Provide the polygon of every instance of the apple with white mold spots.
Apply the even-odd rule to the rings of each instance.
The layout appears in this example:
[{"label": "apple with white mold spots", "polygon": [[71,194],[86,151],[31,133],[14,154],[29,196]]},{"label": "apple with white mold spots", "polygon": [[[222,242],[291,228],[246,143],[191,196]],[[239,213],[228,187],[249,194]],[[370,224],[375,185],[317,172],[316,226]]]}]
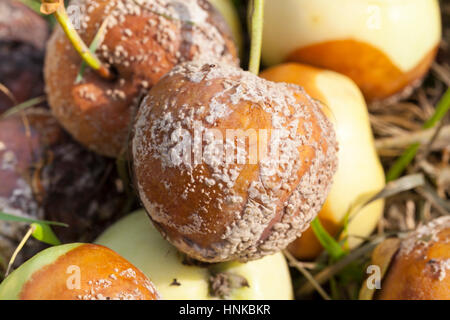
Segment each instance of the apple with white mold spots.
[{"label": "apple with white mold spots", "polygon": [[337,143],[332,124],[322,111],[319,105],[298,86],[268,81],[242,69],[208,60],[191,62],[178,65],[153,87],[140,106],[131,135],[129,147],[135,185],[141,201],[149,216],[167,240],[188,255],[198,260],[211,263],[238,260],[245,262],[273,254],[284,249],[304,231],[320,210],[331,186],[337,163]]},{"label": "apple with white mold spots", "polygon": [[151,281],[139,270],[130,263],[113,251],[105,247],[99,245],[75,243],[52,247],[40,252],[9,275],[0,285],[0,300],[154,300],[159,299],[159,295]]}]

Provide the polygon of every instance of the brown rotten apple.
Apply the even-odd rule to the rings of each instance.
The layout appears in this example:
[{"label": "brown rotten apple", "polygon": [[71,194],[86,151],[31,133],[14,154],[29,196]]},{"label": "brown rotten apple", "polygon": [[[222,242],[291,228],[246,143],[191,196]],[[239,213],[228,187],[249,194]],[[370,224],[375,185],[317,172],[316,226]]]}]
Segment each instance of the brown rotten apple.
[{"label": "brown rotten apple", "polygon": [[105,247],[98,245],[76,243],[54,247],[44,250],[22,265],[0,284],[0,300],[155,300],[159,299],[159,295],[151,281],[138,269],[129,262],[113,251]]},{"label": "brown rotten apple", "polygon": [[197,61],[180,65],[155,85],[140,107],[133,130],[131,148],[136,186],[141,200],[154,223],[166,238],[182,251],[199,260],[213,262],[237,259],[244,261],[259,258],[283,249],[306,229],[321,207],[327,195],[336,166],[336,137],[331,124],[318,105],[298,86],[270,82],[230,65],[222,65]]},{"label": "brown rotten apple", "polygon": [[[29,109],[23,112],[0,120],[0,212],[37,219],[55,220],[69,224],[69,228],[55,229],[62,241],[88,241],[93,239],[108,223],[111,218],[120,214],[125,198],[120,182],[115,172],[114,162],[86,150],[70,138],[47,109]],[[24,225],[15,222],[0,221],[0,255],[9,260],[12,251],[23,236]],[[26,258],[30,256],[29,248],[33,254],[36,248],[31,244],[23,254]]]},{"label": "brown rotten apple", "polygon": [[[0,89],[0,113],[17,103],[23,102],[29,99],[43,94],[44,88],[42,74],[42,70],[45,44],[48,37],[48,27],[46,22],[34,12],[18,1],[6,0],[0,1],[0,84],[9,90],[8,95]],[[14,97],[7,97],[11,95]]]},{"label": "brown rotten apple", "polygon": [[117,77],[113,80],[104,79],[90,68],[85,70],[81,83],[75,83],[81,64],[81,58],[71,45],[62,28],[57,27],[50,40],[46,56],[45,69],[46,91],[54,114],[67,130],[80,142],[91,149],[103,155],[114,157],[118,156],[122,150],[127,138],[129,124],[141,94],[149,89],[166,73],[179,63],[207,56],[222,63],[237,63],[237,52],[230,33],[221,15],[205,0],[98,0],[92,1],[80,0],[71,2],[80,8],[81,28],[77,31],[85,43],[90,44],[101,25],[106,22],[106,30],[96,54]]}]

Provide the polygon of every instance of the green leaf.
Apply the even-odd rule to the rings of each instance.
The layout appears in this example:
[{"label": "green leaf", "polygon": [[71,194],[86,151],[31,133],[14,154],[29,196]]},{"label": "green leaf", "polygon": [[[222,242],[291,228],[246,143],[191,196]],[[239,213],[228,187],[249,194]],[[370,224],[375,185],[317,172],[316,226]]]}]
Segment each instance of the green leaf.
[{"label": "green leaf", "polygon": [[44,243],[52,245],[60,245],[61,243],[60,241],[54,233],[49,225],[45,224],[37,223],[32,223],[31,225],[34,229],[33,233],[32,231],[32,236],[36,239]]},{"label": "green leaf", "polygon": [[329,253],[333,260],[338,260],[347,254],[341,246],[327,231],[321,224],[319,219],[316,218],[312,221],[311,226],[315,234],[319,241],[328,253]]},{"label": "green leaf", "polygon": [[6,221],[23,222],[32,224],[33,223],[41,224],[46,225],[51,225],[65,227],[66,227],[70,226],[64,223],[50,221],[33,219],[14,215],[8,214],[0,211],[0,220]]}]

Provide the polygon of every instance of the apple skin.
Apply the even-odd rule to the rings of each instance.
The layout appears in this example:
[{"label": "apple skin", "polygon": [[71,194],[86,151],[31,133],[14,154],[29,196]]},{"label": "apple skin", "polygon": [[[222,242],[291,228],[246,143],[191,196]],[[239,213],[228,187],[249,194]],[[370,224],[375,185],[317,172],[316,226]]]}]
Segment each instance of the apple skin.
[{"label": "apple skin", "polygon": [[242,54],[243,47],[242,28],[239,17],[237,11],[232,2],[232,0],[208,0],[222,15],[230,28],[237,46],[238,46],[240,53]]},{"label": "apple skin", "polygon": [[[369,193],[379,191],[385,186],[385,177],[383,169],[375,149],[367,108],[361,92],[352,80],[341,74],[296,63],[287,63],[265,70],[260,76],[272,81],[293,83],[302,86],[310,96],[323,103],[325,112],[335,126],[339,146],[338,157],[339,161],[338,170],[333,180],[333,185],[325,203],[318,216],[325,228],[334,235],[342,228],[345,215],[352,204]],[[351,220],[348,226],[348,247],[353,248],[361,243],[361,237],[366,237],[373,232],[383,212],[384,202],[380,200],[365,207]],[[289,250],[299,259],[315,259],[323,249],[310,227],[299,239],[290,244]]]},{"label": "apple skin", "polygon": [[[263,62],[270,66],[287,61],[294,61],[332,70],[345,74],[354,80],[362,90],[367,100],[372,103],[398,99],[408,95],[418,86],[430,67],[438,49],[442,33],[440,10],[438,0],[343,0],[339,1],[319,0],[266,0],[265,5],[265,27],[263,35]],[[426,23],[416,23],[419,21],[426,21]]]},{"label": "apple skin", "polygon": [[[208,300],[217,298],[210,295],[209,290],[209,281],[211,273],[226,272],[241,276],[247,280],[249,287],[243,287],[232,290],[229,299],[255,300],[262,299],[271,299],[288,300],[293,299],[293,291],[288,267],[284,257],[280,253],[247,263],[230,262],[215,264],[205,264],[189,265],[185,262],[185,256],[163,238],[154,227],[143,209],[124,218],[107,230],[97,239],[96,243],[109,247],[130,261],[151,278],[161,295],[163,299],[174,300]],[[175,285],[175,279],[179,285]]]},{"label": "apple skin", "polygon": [[74,243],[49,248],[40,252],[9,275],[0,285],[0,300],[107,300],[111,299],[126,300],[152,300],[160,298],[154,286],[142,272],[116,253],[106,247],[90,244]]}]

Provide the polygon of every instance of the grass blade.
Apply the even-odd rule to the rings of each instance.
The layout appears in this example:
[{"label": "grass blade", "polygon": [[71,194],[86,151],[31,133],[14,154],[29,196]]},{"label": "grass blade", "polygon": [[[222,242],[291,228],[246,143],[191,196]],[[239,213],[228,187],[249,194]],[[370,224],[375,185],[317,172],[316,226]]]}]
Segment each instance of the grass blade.
[{"label": "grass blade", "polygon": [[21,111],[39,104],[47,100],[45,96],[41,96],[39,97],[33,98],[17,105],[9,109],[5,112],[0,115],[0,119],[3,119],[8,117],[16,113]]},{"label": "grass blade", "polygon": [[311,226],[316,236],[321,244],[334,260],[338,260],[347,254],[341,246],[327,231],[322,225],[319,219],[317,217],[312,221]]},{"label": "grass blade", "polygon": [[70,226],[64,223],[50,221],[33,219],[31,218],[22,217],[5,213],[0,211],[0,220],[6,221],[23,222],[32,224],[34,223],[47,225],[51,225],[63,227],[67,227]]},{"label": "grass blade", "polygon": [[[415,143],[408,148],[403,154],[394,164],[387,173],[386,178],[387,182],[393,181],[402,175],[402,174],[415,157],[421,146],[419,143]],[[427,120],[423,126],[423,129],[430,129],[437,125],[444,117],[448,112],[450,108],[450,89],[447,90],[441,99],[438,103],[435,111],[431,118]]]}]

